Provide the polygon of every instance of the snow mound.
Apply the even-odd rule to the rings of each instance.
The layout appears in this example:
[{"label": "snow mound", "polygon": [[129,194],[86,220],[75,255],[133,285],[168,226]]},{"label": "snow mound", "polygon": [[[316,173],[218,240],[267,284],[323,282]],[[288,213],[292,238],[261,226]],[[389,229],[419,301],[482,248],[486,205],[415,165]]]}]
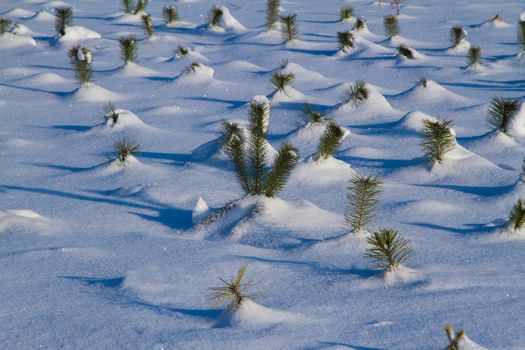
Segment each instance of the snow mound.
[{"label": "snow mound", "polygon": [[20,35],[15,35],[11,33],[5,33],[0,36],[0,49],[9,49],[25,47],[33,47],[37,45],[34,39],[28,36]]},{"label": "snow mound", "polygon": [[115,74],[116,76],[121,77],[139,77],[158,76],[160,73],[152,69],[147,68],[140,66],[135,63],[126,63],[119,72]]},{"label": "snow mound", "polygon": [[462,54],[467,53],[471,46],[471,44],[468,40],[464,39],[462,39],[460,43],[456,46],[452,47],[447,50],[447,53],[452,54]]},{"label": "snow mound", "polygon": [[139,128],[139,129],[147,127],[147,128],[151,128],[144,123],[139,117],[130,111],[123,109],[115,109],[116,113],[118,113],[118,118],[116,123],[113,123],[113,121],[110,117],[106,121],[102,126],[102,129],[107,132],[115,132],[130,128]]},{"label": "snow mound", "polygon": [[33,230],[38,231],[45,230],[49,229],[51,224],[51,220],[47,219],[36,212],[32,210],[28,209],[8,209],[4,210],[0,210],[0,233],[12,229],[16,230],[20,229],[25,231],[26,230]]},{"label": "snow mound", "polygon": [[502,17],[498,14],[495,17],[481,24],[481,27],[487,27],[500,29],[501,28],[512,28],[512,25],[509,24],[504,21]]},{"label": "snow mound", "polygon": [[54,21],[54,16],[48,12],[44,11],[38,11],[34,17],[33,16],[32,20],[46,22],[50,21]]},{"label": "snow mound", "polygon": [[305,102],[313,100],[308,97],[292,87],[288,86],[282,91],[278,90],[269,95],[269,98],[272,104],[276,104],[290,102]]},{"label": "snow mound", "polygon": [[215,80],[214,77],[214,69],[199,62],[198,66],[192,67],[194,66],[188,68],[176,78],[175,82],[182,84],[195,84],[208,83]]},{"label": "snow mound", "polygon": [[414,131],[419,133],[423,127],[423,120],[428,119],[433,121],[437,121],[437,119],[425,113],[418,111],[414,111],[406,114],[399,122],[398,127]]},{"label": "snow mound", "polygon": [[65,28],[65,34],[59,38],[59,41],[63,43],[69,43],[83,40],[92,39],[96,39],[101,38],[100,34],[84,27],[76,26],[70,26]]},{"label": "snow mound", "polygon": [[20,8],[14,8],[2,14],[2,16],[12,18],[22,19],[26,19],[34,16],[36,12]]},{"label": "snow mound", "polygon": [[312,124],[308,123],[307,125],[301,127],[294,131],[288,136],[287,140],[298,149],[300,154],[304,155],[308,155],[313,154],[316,150],[319,140],[325,129],[327,124],[325,121]]},{"label": "snow mound", "polygon": [[331,184],[335,182],[346,183],[350,177],[356,173],[356,171],[352,169],[350,165],[333,157],[329,157],[328,159],[320,159],[316,160],[310,156],[307,160],[298,164],[293,171],[290,178],[290,184],[296,185],[301,184],[312,186],[321,186]]},{"label": "snow mound", "polygon": [[123,13],[125,14],[120,14],[113,17],[111,20],[113,23],[122,24],[142,24],[141,18],[140,16],[127,13]]},{"label": "snow mound", "polygon": [[299,82],[303,82],[322,81],[329,80],[321,74],[315,71],[307,69],[296,63],[290,63],[285,64],[287,65],[280,71],[285,74],[290,73],[294,74],[295,78],[293,79]]},{"label": "snow mound", "polygon": [[29,77],[25,79],[27,81],[34,84],[39,85],[52,85],[70,83],[70,80],[66,79],[59,75],[54,73],[39,73],[41,74],[36,74]]},{"label": "snow mound", "polygon": [[73,92],[72,97],[77,102],[95,102],[114,101],[118,101],[124,99],[121,95],[108,90],[97,85],[93,83],[89,83],[82,86]]},{"label": "snow mound", "polygon": [[515,113],[512,119],[507,132],[508,134],[509,135],[514,137],[518,139],[523,137],[524,135],[525,137],[525,105],[522,101],[519,108]]},{"label": "snow mound", "polygon": [[228,8],[224,6],[219,6],[222,11],[222,15],[220,20],[218,26],[210,26],[211,31],[220,32],[230,31],[236,33],[242,33],[246,32],[246,28],[233,16],[231,14]]},{"label": "snow mound", "polygon": [[221,314],[215,327],[254,327],[275,324],[294,320],[296,316],[285,312],[273,310],[258,304],[249,299],[244,299],[238,307],[230,311]]}]

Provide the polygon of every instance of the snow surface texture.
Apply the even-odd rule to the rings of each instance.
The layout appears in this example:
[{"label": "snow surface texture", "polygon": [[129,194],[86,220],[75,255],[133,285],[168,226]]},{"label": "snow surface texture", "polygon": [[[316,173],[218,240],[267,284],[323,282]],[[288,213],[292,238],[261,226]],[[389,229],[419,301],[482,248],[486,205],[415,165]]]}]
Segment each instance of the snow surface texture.
[{"label": "snow surface texture", "polygon": [[[400,349],[407,350],[444,349],[447,343],[442,327],[447,322],[467,331],[461,349],[524,349],[525,267],[523,263],[524,235],[510,236],[504,223],[515,200],[524,194],[518,181],[525,148],[525,107],[521,108],[511,127],[511,136],[489,132],[486,115],[488,101],[494,96],[523,98],[525,75],[516,40],[516,23],[525,10],[523,0],[494,1],[408,0],[400,11],[401,35],[391,40],[383,36],[382,17],[395,12],[389,5],[377,6],[371,0],[284,0],[282,13],[298,13],[298,40],[284,45],[278,31],[264,31],[264,1],[242,0],[218,1],[225,13],[218,27],[209,29],[206,18],[213,3],[205,0],[177,1],[181,22],[168,27],[161,19],[161,8],[175,2],[156,0],[147,5],[155,25],[156,39],[145,40],[139,17],[120,13],[118,1],[53,1],[17,0],[0,2],[0,16],[19,23],[17,29],[0,37],[0,295],[0,349]],[[301,158],[280,198],[255,203],[250,199],[234,202],[242,195],[218,138],[219,123],[224,119],[247,125],[247,105],[254,96],[266,96],[272,104],[268,138],[271,155],[287,140],[298,148]],[[370,230],[389,226],[409,240],[414,252],[399,272],[384,274],[370,268],[362,254],[368,245],[363,237],[346,237],[343,222],[348,178],[355,173],[380,175],[384,183],[380,211]],[[229,318],[207,299],[219,276],[229,279],[243,263],[248,263],[248,275],[254,275],[265,297],[247,303]],[[458,144],[440,166],[429,168],[419,146],[423,118],[452,118]],[[312,158],[326,123],[303,126],[299,114],[306,100],[351,132],[333,158],[316,161]],[[339,7],[352,4],[356,18],[364,16],[368,29],[356,34],[356,49],[339,55],[335,32],[353,29],[353,22],[339,22]],[[93,83],[78,88],[66,52],[77,43],[93,51]],[[339,103],[345,88],[356,80],[365,80],[371,88],[371,99],[358,107]],[[137,63],[123,67],[116,38],[130,33],[139,37]],[[124,136],[140,144],[142,152],[122,165],[114,161],[113,141]],[[53,30],[53,8],[68,4],[74,7],[73,24],[58,41]],[[272,72],[294,72],[295,79],[285,93],[275,93],[270,81]],[[449,49],[448,32],[453,25],[464,25],[469,34],[459,49]],[[466,70],[466,50],[469,44],[482,47],[482,67]],[[211,226],[202,228],[202,220],[230,202],[237,205]],[[399,59],[396,47],[404,43],[421,55],[412,61]],[[116,124],[104,118],[103,105],[113,101],[120,116]],[[190,49],[186,57],[172,57],[178,44]],[[202,65],[193,72],[182,74],[194,60]],[[417,84],[424,76],[426,88]]]}]

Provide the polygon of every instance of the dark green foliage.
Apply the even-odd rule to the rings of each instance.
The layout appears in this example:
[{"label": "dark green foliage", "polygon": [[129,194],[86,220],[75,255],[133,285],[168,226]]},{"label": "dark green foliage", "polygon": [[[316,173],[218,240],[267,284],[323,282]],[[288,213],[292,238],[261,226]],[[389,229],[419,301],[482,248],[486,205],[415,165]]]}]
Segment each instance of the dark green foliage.
[{"label": "dark green foliage", "polygon": [[451,324],[445,324],[444,329],[445,332],[447,336],[449,343],[449,345],[444,349],[447,350],[461,350],[459,346],[459,342],[464,338],[465,333],[463,329],[460,329],[455,335],[453,328]]},{"label": "dark green foliage", "polygon": [[189,66],[184,69],[182,73],[184,75],[190,75],[195,74],[197,69],[202,66],[201,65],[201,64],[197,62],[192,62]]},{"label": "dark green foliage", "polygon": [[128,35],[119,38],[119,42],[121,53],[121,57],[125,64],[134,63],[137,58],[137,38],[132,35]]},{"label": "dark green foliage", "polygon": [[515,231],[520,229],[524,227],[525,221],[525,201],[521,199],[518,199],[513,206],[513,207],[509,215],[508,223],[512,231]]},{"label": "dark green foliage", "polygon": [[282,35],[285,42],[289,42],[297,39],[299,34],[297,27],[297,15],[295,14],[288,14],[290,15],[280,17],[282,25]]},{"label": "dark green foliage", "polygon": [[428,83],[428,79],[427,79],[423,77],[424,78],[421,78],[417,85],[419,86],[417,87],[427,88]]},{"label": "dark green foliage", "polygon": [[145,14],[141,16],[141,20],[142,22],[144,31],[148,38],[151,38],[155,33],[151,16],[149,14]]},{"label": "dark green foliage", "polygon": [[517,41],[521,51],[524,52],[525,52],[525,20],[520,20],[518,23],[518,39]]},{"label": "dark green foliage", "polygon": [[378,196],[382,191],[382,182],[380,178],[376,176],[365,176],[355,173],[349,181],[347,189],[347,207],[345,213],[345,226],[353,233],[361,233],[366,231],[368,225],[373,221],[379,206]]},{"label": "dark green foliage", "polygon": [[121,9],[123,12],[131,14],[133,11],[133,0],[121,0]]},{"label": "dark green foliage", "polygon": [[365,82],[361,80],[358,80],[348,87],[343,96],[343,103],[351,103],[356,107],[362,104],[368,99],[370,94],[370,90]]},{"label": "dark green foliage", "polygon": [[408,59],[414,59],[414,55],[412,50],[408,47],[404,45],[400,45],[398,48],[398,54]]},{"label": "dark green foliage", "polygon": [[337,37],[339,50],[346,52],[350,50],[354,47],[355,41],[354,35],[350,32],[348,31],[344,31],[346,32],[337,32]]},{"label": "dark green foliage", "polygon": [[218,27],[223,15],[223,11],[221,7],[216,5],[212,7],[208,16],[208,19],[210,27]]},{"label": "dark green foliage", "polygon": [[104,106],[104,117],[105,117],[107,121],[111,121],[111,126],[112,126],[116,125],[118,121],[119,115],[113,103],[110,102],[105,105]]},{"label": "dark green foliage", "polygon": [[445,154],[453,149],[456,145],[455,137],[451,131],[452,121],[447,120],[435,121],[428,119],[423,119],[422,140],[420,144],[423,151],[432,164],[438,163],[442,163]]},{"label": "dark green foliage", "polygon": [[123,165],[130,156],[136,157],[140,150],[140,145],[131,141],[126,138],[119,138],[114,144],[114,149],[117,154],[117,159],[120,165]]},{"label": "dark green foliage", "polygon": [[271,82],[279,92],[284,92],[287,86],[289,86],[295,77],[295,76],[292,72],[288,73],[276,72],[272,74],[271,78]]},{"label": "dark green foliage", "polygon": [[149,2],[149,0],[138,0],[134,10],[133,9],[133,14],[136,15],[140,14],[140,13],[145,11],[147,6]]},{"label": "dark green foliage", "polygon": [[268,30],[270,30],[274,29],[279,19],[279,13],[281,4],[281,0],[267,0],[266,13],[266,26]]},{"label": "dark green foliage", "polygon": [[342,21],[346,20],[351,19],[354,13],[354,10],[352,6],[345,6],[340,9],[340,20]]},{"label": "dark green foliage", "polygon": [[92,59],[92,55],[91,51],[87,48],[78,45],[71,48],[68,52],[68,57],[70,58],[70,62],[74,68],[75,76],[80,85],[84,85],[92,81],[92,69],[91,65]]},{"label": "dark green foliage", "polygon": [[163,7],[162,13],[163,11],[163,16],[167,24],[171,24],[175,23],[178,19],[179,18],[178,11],[177,7],[173,6],[166,6],[168,7]]},{"label": "dark green foliage", "polygon": [[387,16],[385,16],[383,22],[385,33],[390,37],[392,37],[400,34],[400,27],[399,25],[397,16],[391,15]]},{"label": "dark green foliage", "polygon": [[12,24],[12,21],[7,19],[1,18],[0,19],[0,35],[8,32],[9,31],[8,29],[11,24]]},{"label": "dark green foliage", "polygon": [[56,8],[55,9],[55,22],[54,27],[56,32],[58,36],[62,36],[65,35],[65,31],[67,26],[71,26],[72,22],[73,13],[73,9],[70,7],[58,7]]},{"label": "dark green foliage", "polygon": [[408,257],[412,251],[407,240],[403,238],[395,231],[391,229],[382,229],[375,232],[366,240],[371,246],[366,250],[365,257],[371,260],[371,267],[380,269],[384,271],[396,271],[399,267]]},{"label": "dark green foliage", "polygon": [[323,133],[320,138],[315,158],[318,159],[327,159],[339,150],[345,136],[345,130],[341,127],[333,120],[329,120],[325,129]]},{"label": "dark green foliage", "polygon": [[227,143],[231,141],[233,137],[237,137],[241,139],[243,138],[242,130],[239,124],[235,122],[232,122],[224,121],[221,123],[220,136],[221,134],[220,141],[222,145],[227,145]]},{"label": "dark green foliage", "polygon": [[453,26],[450,31],[449,39],[453,47],[458,47],[463,39],[465,39],[466,35],[466,33],[465,29],[461,26]]},{"label": "dark green foliage", "polygon": [[215,307],[223,305],[225,303],[227,304],[224,313],[238,308],[245,299],[253,299],[258,297],[258,291],[250,291],[256,283],[251,279],[245,282],[243,281],[246,273],[247,265],[242,265],[237,274],[231,281],[227,281],[219,277],[219,279],[223,285],[219,287],[210,288],[212,293],[209,299],[215,301],[214,305]]},{"label": "dark green foliage", "polygon": [[179,57],[183,57],[187,55],[188,55],[189,51],[188,49],[180,45],[179,45],[176,50],[173,51],[174,56]]},{"label": "dark green foliage", "polygon": [[488,122],[491,127],[504,133],[507,133],[510,126],[511,121],[519,107],[519,100],[510,98],[493,97],[491,101],[489,106],[488,113],[489,118]]},{"label": "dark green foliage", "polygon": [[366,28],[366,22],[365,18],[361,17],[356,20],[353,30],[356,32],[360,31]]},{"label": "dark green foliage", "polygon": [[303,123],[298,126],[305,126],[309,124],[312,125],[326,120],[325,117],[325,113],[318,111],[312,110],[311,105],[307,102],[305,102],[303,111],[301,111],[300,116],[303,122]]},{"label": "dark green foliage", "polygon": [[481,64],[481,48],[477,46],[472,46],[471,48],[470,46],[467,56],[467,66],[470,67],[475,67]]},{"label": "dark green foliage", "polygon": [[274,159],[272,167],[269,170],[265,165],[267,162],[267,145],[266,136],[270,110],[269,104],[265,102],[261,102],[251,101],[249,108],[249,123],[248,130],[250,135],[247,140],[243,138],[237,124],[224,122],[222,127],[221,138],[225,142],[225,150],[227,154],[232,161],[237,179],[243,191],[247,195],[264,195],[268,197],[275,197],[284,187],[293,168],[296,164],[298,159],[297,150],[288,144],[284,143]]}]

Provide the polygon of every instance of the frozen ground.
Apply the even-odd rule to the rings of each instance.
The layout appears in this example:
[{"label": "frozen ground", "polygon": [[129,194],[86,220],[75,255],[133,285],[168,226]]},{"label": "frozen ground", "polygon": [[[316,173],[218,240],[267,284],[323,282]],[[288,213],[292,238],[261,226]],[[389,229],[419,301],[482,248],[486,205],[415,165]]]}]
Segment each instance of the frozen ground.
[{"label": "frozen ground", "polygon": [[[75,9],[74,30],[66,40],[54,40],[52,10],[64,1],[0,1],[0,17],[16,20],[21,26],[16,38],[0,38],[0,349],[403,349],[443,349],[447,343],[442,327],[447,322],[464,329],[471,340],[489,349],[525,349],[525,241],[497,235],[522,187],[517,184],[525,146],[522,136],[512,139],[487,133],[486,108],[491,96],[523,97],[525,89],[524,61],[517,58],[516,23],[525,6],[522,0],[411,0],[401,11],[402,38],[390,41],[383,35],[382,18],[395,10],[366,1],[284,0],[282,13],[298,13],[300,41],[284,46],[278,33],[265,33],[264,1],[236,0],[222,3],[238,21],[226,21],[224,31],[211,31],[204,26],[212,1],[153,1],[149,6],[158,36],[146,40],[137,18],[121,15],[117,0],[68,1]],[[280,199],[269,201],[261,214],[241,223],[232,237],[222,226],[202,231],[192,225],[192,211],[200,196],[214,209],[242,195],[230,166],[218,155],[192,151],[217,138],[220,120],[247,120],[246,103],[258,94],[271,98],[270,142],[276,149],[285,139],[299,146],[302,159]],[[381,175],[385,185],[380,213],[373,227],[392,227],[411,241],[414,253],[406,265],[415,271],[406,281],[382,280],[362,256],[366,244],[361,239],[342,238],[347,178],[354,172]],[[219,275],[229,278],[245,262],[267,296],[242,309],[249,321],[221,327],[221,312],[207,298]],[[311,164],[310,158],[319,135],[319,130],[297,130],[298,115],[306,98],[315,108],[332,111],[334,118],[352,132],[330,164]],[[452,118],[460,145],[439,169],[429,170],[422,156],[418,131],[422,114]],[[336,32],[353,26],[338,21],[339,7],[350,4],[366,19],[370,33],[360,43],[360,50],[348,56],[337,55]],[[66,52],[78,39],[93,51],[95,88],[78,92]],[[482,47],[485,66],[477,71],[466,70],[465,52],[449,52],[448,30],[457,23],[467,28],[469,42]],[[374,87],[374,98],[359,110],[336,108],[345,85],[362,78]],[[121,169],[108,162],[114,140],[124,134],[142,145],[138,160]],[[273,95],[269,78],[285,58],[297,78],[290,96]],[[140,36],[138,65],[122,68],[117,38],[129,32]],[[126,123],[117,129],[103,125],[103,100],[112,102],[126,114]],[[178,5],[183,24],[168,27],[162,23],[161,8],[170,3]],[[411,63],[395,57],[396,40],[409,44],[422,56]],[[192,77],[178,76],[194,59],[209,67]],[[171,51],[180,44],[192,48],[190,58],[172,58]],[[433,81],[423,93],[414,87],[423,75]],[[482,24],[499,13],[509,25]]]}]

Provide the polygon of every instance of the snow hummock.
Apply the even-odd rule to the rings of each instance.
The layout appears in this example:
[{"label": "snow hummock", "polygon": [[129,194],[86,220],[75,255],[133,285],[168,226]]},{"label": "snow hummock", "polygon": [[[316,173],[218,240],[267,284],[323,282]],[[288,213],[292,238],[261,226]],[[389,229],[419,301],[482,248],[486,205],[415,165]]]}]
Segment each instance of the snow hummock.
[{"label": "snow hummock", "polygon": [[296,166],[290,178],[290,183],[295,185],[300,184],[311,186],[321,186],[337,182],[346,184],[349,178],[357,172],[352,169],[350,165],[343,161],[337,159],[333,157],[316,159],[314,157],[310,157]]},{"label": "snow hummock", "polygon": [[219,6],[222,11],[222,15],[218,26],[211,26],[210,24],[210,29],[217,32],[221,32],[230,31],[236,33],[242,33],[246,32],[246,28],[231,14],[228,8],[224,6]]},{"label": "snow hummock", "polygon": [[515,137],[517,139],[523,138],[525,135],[525,103],[522,101],[519,108],[512,117],[509,127],[507,131],[508,135]]},{"label": "snow hummock", "polygon": [[199,223],[199,222],[210,214],[210,209],[207,203],[202,197],[198,197],[198,199],[192,211],[192,220],[193,224],[195,224]]},{"label": "snow hummock", "polygon": [[108,90],[93,83],[88,83],[83,85],[72,93],[72,97],[78,102],[95,102],[114,101],[118,101],[124,99],[121,95],[114,92]]},{"label": "snow hummock", "polygon": [[257,327],[295,320],[296,316],[286,312],[273,310],[258,304],[249,299],[245,298],[240,305],[231,310],[220,315],[216,327]]},{"label": "snow hummock", "polygon": [[84,27],[78,26],[69,26],[65,28],[65,35],[59,37],[59,41],[65,43],[69,43],[83,40],[92,39],[96,39],[101,38],[100,34]]},{"label": "snow hummock", "polygon": [[0,49],[10,49],[22,47],[27,46],[32,47],[36,46],[36,42],[32,37],[24,35],[16,35],[8,32],[0,35]]}]

